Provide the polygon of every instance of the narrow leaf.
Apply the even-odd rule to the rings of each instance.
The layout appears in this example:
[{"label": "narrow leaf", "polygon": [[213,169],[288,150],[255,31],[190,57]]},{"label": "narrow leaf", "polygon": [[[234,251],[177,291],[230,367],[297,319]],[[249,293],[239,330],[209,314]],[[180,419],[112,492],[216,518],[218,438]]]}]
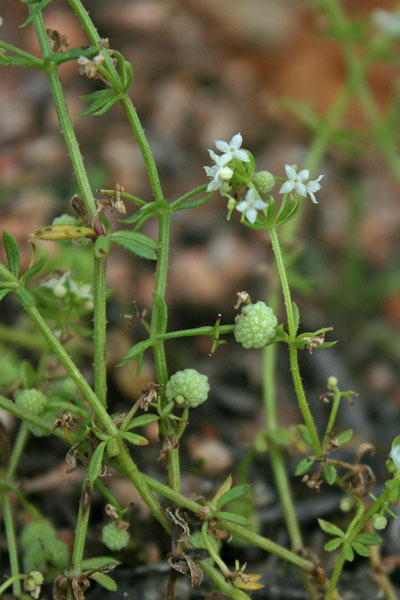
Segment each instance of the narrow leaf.
[{"label": "narrow leaf", "polygon": [[128,218],[120,222],[131,224],[136,223],[144,217],[146,218],[146,220],[152,216],[156,216],[161,213],[161,209],[165,207],[165,201],[156,201],[146,204],[139,209],[135,214]]},{"label": "narrow leaf", "polygon": [[106,442],[101,442],[96,448],[91,458],[88,469],[87,474],[89,484],[92,486],[99,475],[101,470]]},{"label": "narrow leaf", "polygon": [[354,553],[350,544],[346,542],[343,546],[343,550],[344,556],[346,560],[352,562],[354,559]]},{"label": "narrow leaf", "polygon": [[40,272],[46,263],[47,259],[47,255],[45,254],[44,254],[24,273],[21,279],[24,282],[28,279]]},{"label": "narrow leaf", "polygon": [[96,238],[96,234],[93,229],[86,227],[79,227],[67,225],[53,225],[41,229],[31,234],[31,237],[47,241],[55,241],[75,239],[86,238]]},{"label": "narrow leaf", "polygon": [[12,290],[11,289],[3,288],[4,289],[0,289],[0,301],[6,297]]},{"label": "narrow leaf", "polygon": [[36,305],[35,304],[35,299],[33,295],[29,291],[22,287],[20,287],[15,290],[16,295],[24,307],[28,307]]},{"label": "narrow leaf", "polygon": [[318,518],[318,522],[322,530],[331,535],[334,535],[342,537],[345,535],[343,531],[335,525],[327,521]]},{"label": "narrow leaf", "polygon": [[121,564],[114,558],[106,556],[100,556],[82,560],[82,571],[98,570],[103,568],[112,569]]},{"label": "narrow leaf", "polygon": [[250,522],[245,518],[240,515],[233,513],[223,511],[219,511],[217,515],[219,519],[220,518],[240,525],[246,526],[250,526]]},{"label": "narrow leaf", "polygon": [[295,473],[296,476],[300,476],[303,475],[308,472],[311,468],[313,464],[313,461],[308,459],[309,458],[303,458],[298,464]]},{"label": "narrow leaf", "polygon": [[128,432],[123,432],[122,437],[128,441],[130,443],[141,446],[150,444],[149,443],[149,441],[144,437],[140,435]]},{"label": "narrow leaf", "polygon": [[4,230],[3,233],[3,242],[8,262],[9,269],[17,278],[19,274],[19,269],[20,261],[19,252],[17,243],[15,239],[11,234]]},{"label": "narrow leaf", "polygon": [[322,474],[325,481],[330,485],[331,485],[335,482],[337,474],[336,469],[332,464],[327,464],[323,469]]},{"label": "narrow leaf", "polygon": [[232,477],[233,476],[229,475],[228,476],[221,485],[214,496],[211,503],[217,505],[218,502],[222,495],[224,494],[231,489],[232,483]]},{"label": "narrow leaf", "polygon": [[105,574],[98,571],[93,573],[89,576],[89,577],[95,581],[104,588],[109,591],[113,592],[117,591],[117,585],[115,581],[109,576]]},{"label": "narrow leaf", "polygon": [[[166,303],[163,297],[155,291],[153,293],[154,302],[153,309],[153,313],[156,309],[157,315],[156,323],[154,327],[156,331],[161,332],[165,332],[167,325],[168,311]],[[153,322],[152,325],[153,328]]]},{"label": "narrow leaf", "polygon": [[23,28],[30,24],[33,20],[52,0],[41,0],[37,6],[32,11],[30,15],[25,22],[21,25],[20,24],[20,28]]},{"label": "narrow leaf", "polygon": [[329,552],[332,551],[336,550],[343,542],[343,538],[339,537],[336,537],[327,542],[324,546],[324,549]]},{"label": "narrow leaf", "polygon": [[139,342],[132,347],[123,358],[119,366],[123,366],[132,360],[140,356],[142,356],[144,351],[153,344],[153,340],[150,339]]},{"label": "narrow leaf", "polygon": [[142,415],[138,417],[131,420],[126,429],[128,431],[134,428],[142,427],[150,424],[155,422],[160,418],[156,415],[146,414],[148,415]]},{"label": "narrow leaf", "polygon": [[217,503],[217,507],[220,508],[226,504],[233,501],[238,499],[247,494],[250,488],[249,485],[244,484],[242,485],[236,486],[232,488],[228,491],[223,494],[219,499]]},{"label": "narrow leaf", "polygon": [[294,318],[295,332],[296,334],[299,326],[300,320],[300,318],[299,311],[296,303],[294,302],[292,302],[293,314]]},{"label": "narrow leaf", "polygon": [[376,545],[381,543],[382,542],[382,538],[378,535],[374,533],[362,533],[357,536],[355,541],[366,545]]},{"label": "narrow leaf", "polygon": [[369,557],[370,555],[370,551],[368,547],[368,546],[358,542],[353,542],[352,547],[356,552],[358,554],[364,557]]},{"label": "narrow leaf", "polygon": [[353,435],[353,430],[351,429],[349,429],[337,435],[336,438],[338,441],[340,446],[342,446],[348,443],[351,439]]},{"label": "narrow leaf", "polygon": [[157,258],[156,252],[157,246],[157,242],[152,238],[141,233],[127,230],[119,230],[121,231],[114,232],[111,237],[111,241],[122,246],[131,252],[143,258],[154,260]]},{"label": "narrow leaf", "polygon": [[306,444],[310,447],[312,448],[313,447],[311,438],[307,428],[304,424],[298,424],[296,428],[300,433],[301,437]]},{"label": "narrow leaf", "polygon": [[211,193],[199,199],[188,202],[178,206],[174,208],[174,212],[187,209],[195,208],[204,204],[209,200],[210,200],[214,193],[215,192],[211,192]]}]

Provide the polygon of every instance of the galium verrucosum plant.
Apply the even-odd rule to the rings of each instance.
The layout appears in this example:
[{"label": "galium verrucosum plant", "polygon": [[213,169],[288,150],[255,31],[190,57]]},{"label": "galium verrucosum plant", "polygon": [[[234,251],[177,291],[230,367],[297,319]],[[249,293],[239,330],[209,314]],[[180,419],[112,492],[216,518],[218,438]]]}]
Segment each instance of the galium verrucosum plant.
[{"label": "galium verrucosum plant", "polygon": [[[70,471],[81,461],[85,469],[71,561],[57,560],[55,548],[44,550],[43,570],[47,561],[60,569],[54,584],[55,597],[80,599],[91,580],[114,592],[117,586],[106,572],[114,568],[118,561],[102,556],[83,558],[93,490],[96,486],[108,502],[110,522],[103,527],[102,540],[109,549],[119,552],[130,542],[122,517],[124,510],[101,479],[108,464],[116,468],[133,483],[149,508],[171,538],[169,595],[173,597],[174,571],[190,572],[193,587],[199,585],[204,571],[222,595],[241,600],[248,598],[247,592],[259,588],[258,574],[247,574],[237,561],[232,571],[221,557],[221,539],[230,533],[299,567],[311,598],[316,598],[316,588],[323,588],[326,600],[333,598],[344,561],[353,559],[354,551],[367,556],[369,546],[380,542],[378,535],[361,533],[371,519],[381,527],[390,503],[397,503],[399,493],[398,442],[394,442],[388,467],[393,477],[388,480],[385,490],[369,509],[362,502],[366,469],[332,460],[331,454],[352,436],[347,432],[336,435],[334,424],[340,400],[351,393],[339,391],[337,380],[327,383],[332,396],[332,407],[324,436],[320,438],[302,386],[297,357],[299,349],[317,350],[331,345],[324,339],[329,327],[298,334],[300,319],[297,304],[293,304],[277,230],[295,217],[308,195],[314,203],[323,175],[311,180],[309,170],[286,165],[286,176],[276,198],[271,193],[278,178],[267,171],[255,172],[255,160],[249,151],[242,149],[242,136],[236,133],[228,143],[218,139],[215,145],[221,155],[209,150],[213,165],[204,168],[210,181],[169,203],[163,196],[154,158],[128,93],[133,73],[131,64],[104,39],[100,38],[80,0],[68,0],[91,41],[90,47],[68,50],[61,34],[45,30],[41,12],[49,1],[31,2],[28,24],[34,23],[42,54],[42,59],[3,43],[2,64],[36,67],[47,74],[79,189],[71,204],[79,219],[63,217],[33,234],[39,240],[90,244],[94,265],[93,290],[87,282],[76,281],[70,271],[49,274],[36,288],[30,282],[45,268],[46,258],[33,256],[32,266],[21,274],[18,248],[14,238],[5,232],[3,238],[8,266],[0,264],[1,298],[13,292],[80,393],[55,401],[53,388],[44,394],[48,374],[44,373],[32,385],[22,378],[13,401],[0,396],[0,406],[24,421],[2,480],[2,499],[12,574],[6,583],[20,596],[19,580],[30,581],[27,590],[36,594],[41,576],[20,573],[13,515],[8,494],[16,489],[12,482],[29,428],[34,435],[52,434],[71,446],[67,456]],[[165,349],[168,339],[200,335],[211,337],[213,352],[223,341],[219,337],[232,333],[244,347],[267,350],[279,342],[287,345],[295,391],[304,423],[298,428],[309,451],[296,470],[317,488],[321,481],[339,485],[353,500],[356,513],[345,531],[321,520],[323,530],[336,536],[325,549],[341,551],[330,582],[322,577],[321,567],[293,552],[251,531],[246,517],[224,509],[226,505],[245,496],[250,488],[244,484],[233,486],[231,477],[224,481],[211,501],[190,499],[180,493],[179,442],[192,411],[208,398],[209,386],[206,376],[189,367],[169,377]],[[216,190],[228,200],[228,218],[237,210],[245,227],[269,232],[287,312],[287,327],[279,323],[270,305],[247,298],[233,325],[222,325],[220,316],[214,325],[179,331],[167,331],[168,309],[164,298],[167,278],[170,221],[176,211],[197,207],[210,200]],[[147,335],[121,359],[124,364],[136,359],[139,372],[144,352],[152,349],[158,382],[149,382],[140,398],[127,413],[112,416],[107,409],[106,362],[106,261],[114,243],[144,259],[156,261],[154,302],[150,324],[142,319]],[[116,102],[120,102],[144,157],[154,198],[150,203],[125,192],[119,183],[114,190],[102,190],[109,202],[94,199],[69,116],[57,71],[59,63],[75,59],[83,76],[100,80],[108,86],[84,97],[91,104],[85,114],[102,115]],[[77,319],[93,312],[94,363],[93,388],[89,386],[64,346],[73,308]],[[129,451],[132,446],[147,445],[148,439],[133,430],[158,422],[164,457],[168,466],[168,486],[140,472]],[[123,222],[126,228],[112,231],[106,212],[111,205],[124,214],[123,200],[135,203],[139,210]],[[160,227],[157,241],[139,231],[149,218],[157,218]],[[198,517],[198,531],[193,534],[183,508]],[[174,507],[164,509],[152,492],[173,501]],[[206,549],[208,554],[193,560],[193,548]],[[49,406],[59,411],[49,419],[43,418]],[[27,509],[26,499],[20,493],[21,506]],[[204,198],[191,200],[206,191]],[[31,506],[31,517],[38,518]],[[45,313],[51,327],[42,318]]]}]

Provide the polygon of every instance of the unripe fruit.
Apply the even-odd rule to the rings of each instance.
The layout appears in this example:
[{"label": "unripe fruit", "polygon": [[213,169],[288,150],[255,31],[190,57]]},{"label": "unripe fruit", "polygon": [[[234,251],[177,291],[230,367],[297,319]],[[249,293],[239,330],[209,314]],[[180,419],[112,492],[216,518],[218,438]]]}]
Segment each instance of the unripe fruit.
[{"label": "unripe fruit", "polygon": [[184,370],[176,372],[169,380],[166,386],[166,396],[168,401],[174,400],[179,405],[193,408],[198,406],[207,400],[208,394],[210,388],[207,376],[201,374],[194,369],[184,369]]},{"label": "unripe fruit", "polygon": [[256,348],[254,349],[262,348],[274,338],[277,324],[277,319],[273,312],[272,308],[267,306],[264,302],[260,301],[254,304],[244,305],[240,314],[236,316],[234,333],[236,341],[242,344],[245,349]]},{"label": "unripe fruit", "polygon": [[23,529],[21,533],[20,540],[22,547],[27,549],[36,542],[40,541],[44,543],[47,540],[55,538],[56,533],[53,527],[49,521],[44,519],[41,519],[32,521],[26,525]]},{"label": "unripe fruit", "polygon": [[18,407],[25,411],[38,415],[42,413],[47,402],[47,398],[39,390],[33,389],[27,389],[16,393],[15,398],[15,402]]},{"label": "unripe fruit", "polygon": [[102,532],[102,540],[104,544],[111,550],[117,551],[122,549],[126,547],[129,541],[129,533],[125,530],[120,529],[115,523],[110,523],[103,527]]},{"label": "unripe fruit", "polygon": [[376,530],[384,530],[387,524],[387,520],[385,516],[383,515],[375,515],[373,518],[373,525]]},{"label": "unripe fruit", "polygon": [[275,180],[273,174],[266,170],[263,171],[255,172],[252,176],[251,180],[259,194],[266,194],[270,192],[273,188],[275,184]]},{"label": "unripe fruit", "polygon": [[45,555],[48,562],[60,569],[66,568],[68,564],[70,555],[68,547],[64,542],[56,537],[46,540],[44,547]]}]

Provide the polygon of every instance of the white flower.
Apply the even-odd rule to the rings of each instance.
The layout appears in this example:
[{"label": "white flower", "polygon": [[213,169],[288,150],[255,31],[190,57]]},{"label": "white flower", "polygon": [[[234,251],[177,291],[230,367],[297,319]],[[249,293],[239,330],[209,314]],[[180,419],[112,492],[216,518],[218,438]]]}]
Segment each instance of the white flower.
[{"label": "white flower", "polygon": [[286,194],[291,192],[294,190],[303,197],[310,196],[313,203],[318,203],[315,197],[315,193],[321,189],[320,181],[325,175],[320,175],[316,180],[308,181],[310,174],[308,169],[301,170],[298,174],[295,166],[285,165],[286,174],[288,178],[280,188],[280,194]]},{"label": "white flower", "polygon": [[267,207],[267,203],[263,201],[258,199],[253,189],[249,189],[246,195],[245,200],[239,203],[236,207],[237,211],[244,213],[248,221],[253,224],[255,223],[257,216],[257,210],[263,209]]},{"label": "white flower", "polygon": [[45,287],[53,291],[53,294],[58,298],[62,298],[66,295],[67,291],[66,283],[69,276],[71,272],[67,271],[58,278],[52,278],[45,282],[40,285],[43,287]]},{"label": "white flower", "polygon": [[309,177],[309,169],[301,170],[298,174],[295,166],[285,165],[285,170],[288,178],[282,186],[281,185],[280,192],[282,194],[286,194],[292,192],[294,189],[300,196],[306,197],[307,191],[305,183]]},{"label": "white flower", "polygon": [[389,455],[397,469],[400,470],[400,444],[397,444],[393,446]]},{"label": "white flower", "polygon": [[316,199],[314,194],[321,189],[321,184],[320,186],[319,182],[324,176],[325,175],[321,175],[315,180],[311,180],[313,181],[308,182],[306,186],[307,194],[309,194],[313,203],[319,203]]},{"label": "white flower", "polygon": [[77,298],[91,300],[93,299],[93,292],[91,284],[78,283],[71,279],[69,281],[69,285],[71,293]]},{"label": "white flower", "polygon": [[397,12],[390,12],[382,9],[378,9],[373,11],[371,17],[372,22],[379,28],[382,35],[386,35],[394,37],[400,36],[400,14]]},{"label": "white flower", "polygon": [[246,151],[240,148],[243,140],[241,135],[242,134],[238,133],[232,137],[229,143],[222,140],[215,141],[215,145],[218,150],[223,153],[223,157],[228,157],[229,161],[235,158],[243,162],[249,162],[250,160],[248,155]]},{"label": "white flower", "polygon": [[229,182],[233,175],[233,170],[226,166],[231,159],[229,156],[225,155],[219,156],[211,150],[209,150],[210,157],[214,160],[215,164],[210,167],[206,165],[204,168],[208,177],[211,177],[212,179],[208,185],[207,191],[214,191],[219,189],[223,189],[229,187]]}]

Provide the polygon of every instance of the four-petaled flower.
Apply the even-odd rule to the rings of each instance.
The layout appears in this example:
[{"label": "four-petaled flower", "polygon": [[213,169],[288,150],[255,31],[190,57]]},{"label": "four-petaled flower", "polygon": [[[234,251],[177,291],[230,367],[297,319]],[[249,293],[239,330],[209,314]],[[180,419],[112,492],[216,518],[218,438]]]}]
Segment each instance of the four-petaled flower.
[{"label": "four-petaled flower", "polygon": [[238,211],[244,213],[248,221],[253,224],[255,223],[257,216],[257,210],[263,209],[267,207],[267,203],[258,198],[253,190],[249,189],[244,200],[237,205],[236,208]]},{"label": "four-petaled flower", "polygon": [[231,161],[231,157],[224,155],[220,156],[211,150],[209,150],[210,156],[215,163],[212,167],[206,166],[204,168],[208,177],[210,177],[213,179],[208,183],[207,191],[213,191],[226,188],[229,182],[233,175],[233,170],[227,166],[227,163]]},{"label": "four-petaled flower", "polygon": [[249,162],[250,160],[248,155],[246,151],[240,148],[243,140],[241,135],[242,134],[238,133],[232,137],[229,143],[222,140],[215,141],[215,145],[218,150],[223,153],[222,156],[223,157],[227,156],[229,161],[235,158],[243,162]]},{"label": "four-petaled flower", "polygon": [[285,165],[286,174],[288,178],[280,188],[280,194],[287,194],[295,190],[302,197],[310,196],[313,203],[318,203],[315,197],[315,193],[321,189],[320,181],[325,175],[320,175],[316,180],[308,181],[310,174],[309,169],[304,169],[297,173],[297,167],[288,165]]}]

